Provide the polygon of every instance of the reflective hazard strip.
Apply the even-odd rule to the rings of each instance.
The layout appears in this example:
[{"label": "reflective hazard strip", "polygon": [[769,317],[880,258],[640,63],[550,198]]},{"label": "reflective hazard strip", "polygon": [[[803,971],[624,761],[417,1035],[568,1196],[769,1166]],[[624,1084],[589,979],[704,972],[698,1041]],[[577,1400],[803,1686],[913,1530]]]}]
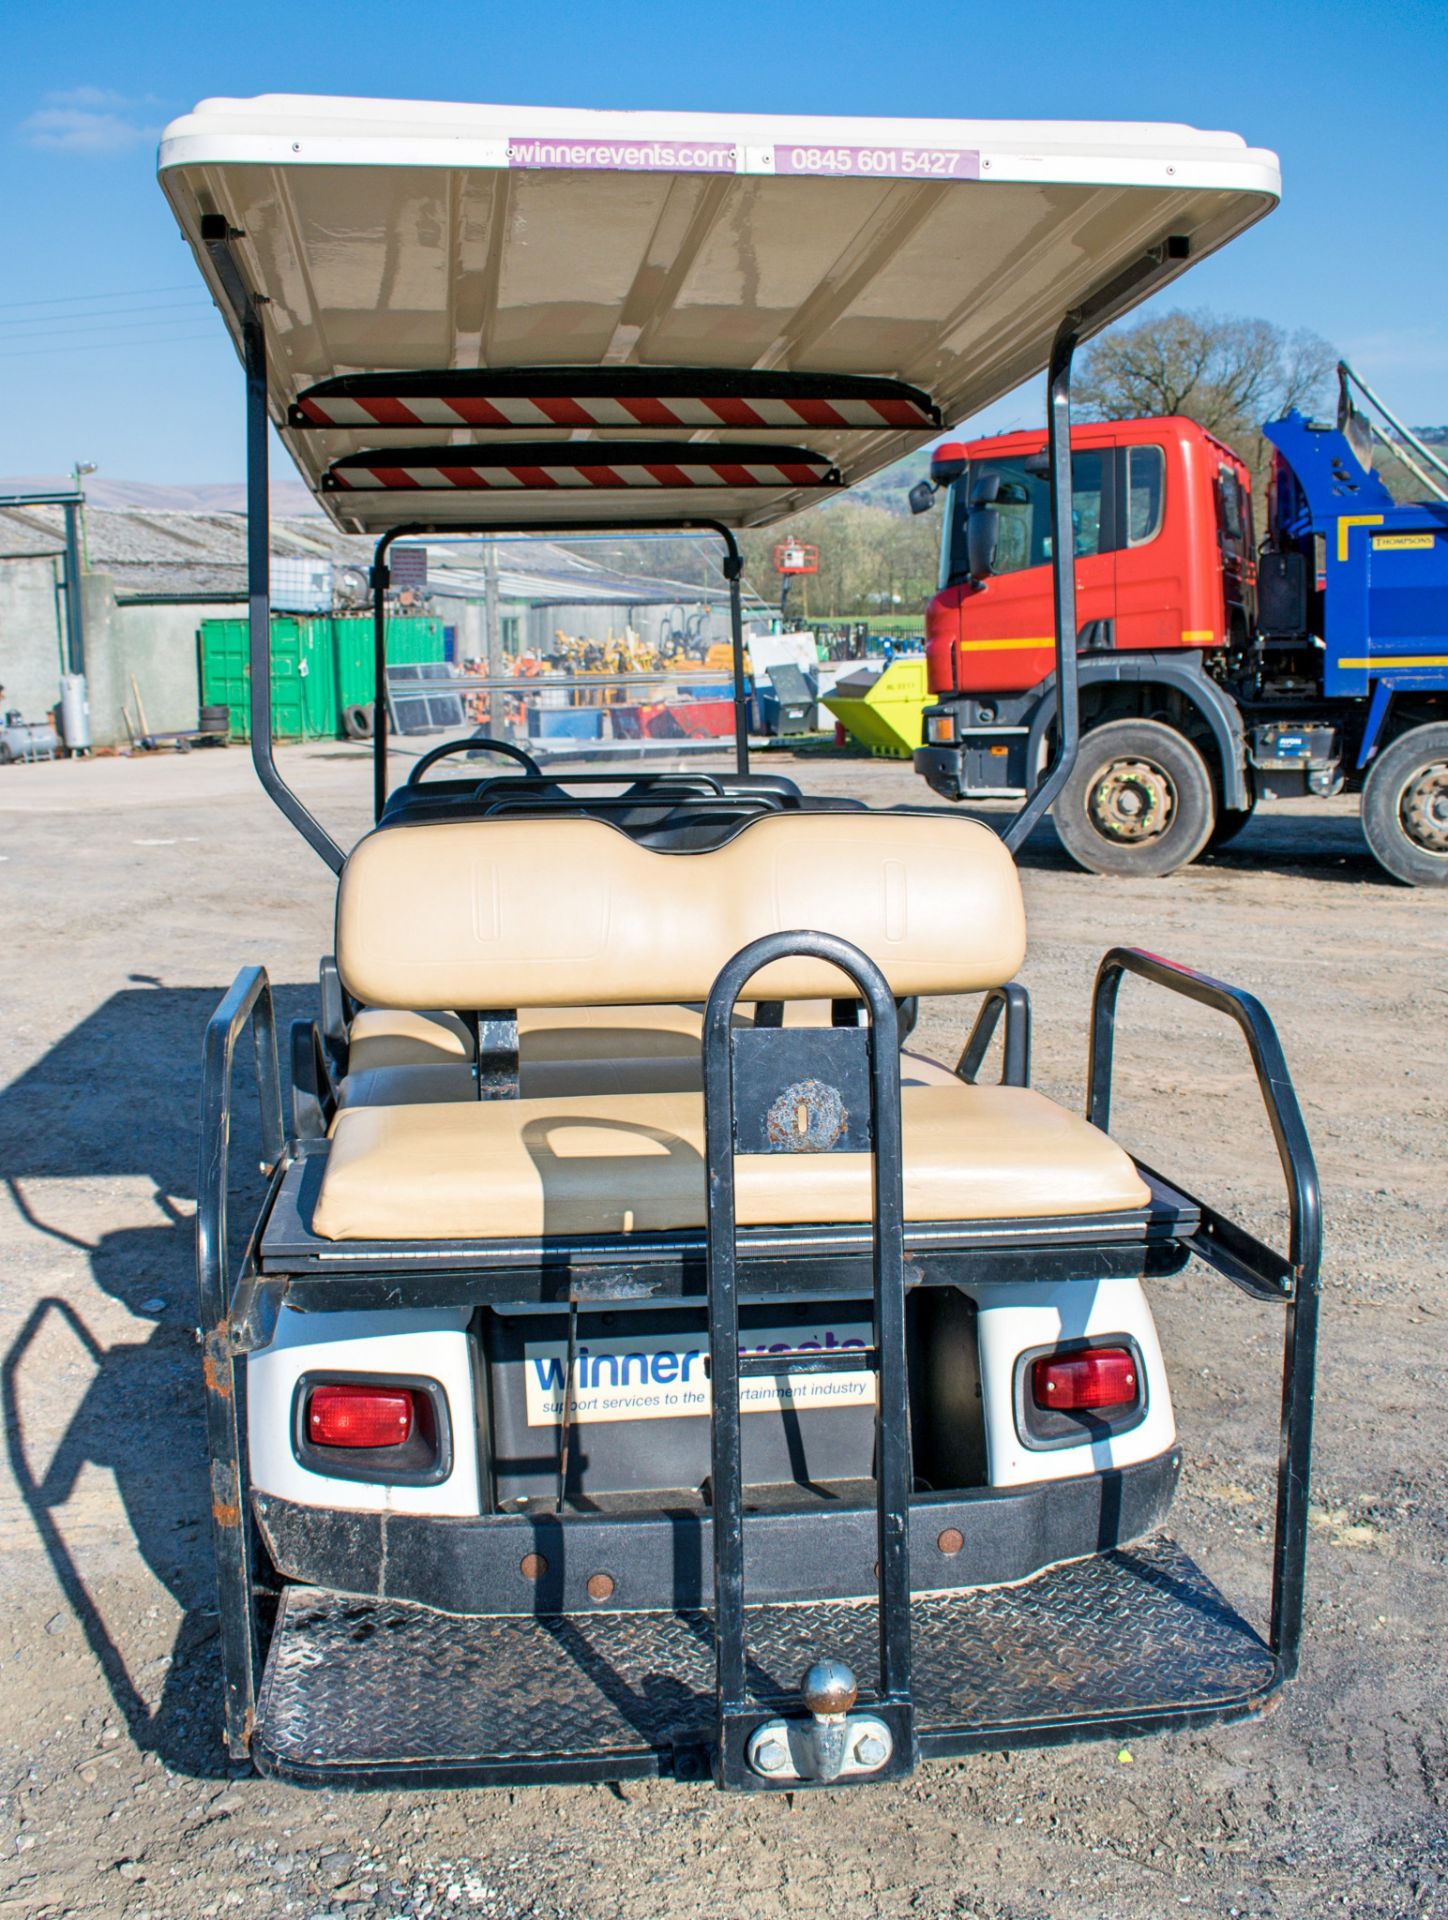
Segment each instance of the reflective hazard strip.
[{"label": "reflective hazard strip", "polygon": [[1384,516],[1380,514],[1365,515],[1342,515],[1337,518],[1337,560],[1344,563],[1348,557],[1348,543],[1351,529],[1356,526],[1382,525]]},{"label": "reflective hazard strip", "polygon": [[960,652],[974,652],[1033,649],[1054,649],[1054,636],[998,639],[959,642]]},{"label": "reflective hazard strip", "polygon": [[761,427],[908,428],[933,430],[934,422],[918,404],[907,399],[745,399],[726,396],[621,397],[579,396],[455,396],[359,396],[305,395],[297,403],[304,418],[313,425],[340,427],[473,426],[477,427],[618,426],[696,427],[701,426]]},{"label": "reflective hazard strip", "polygon": [[1361,670],[1375,669],[1383,674],[1401,668],[1448,667],[1448,654],[1430,655],[1399,655],[1380,654],[1367,658],[1344,658],[1337,661],[1338,669]]},{"label": "reflective hazard strip", "polygon": [[533,465],[476,467],[462,464],[400,467],[379,464],[333,467],[326,482],[339,490],[410,490],[589,489],[820,486],[833,484],[827,462],[815,465],[797,461],[775,464],[720,461],[703,464],[650,463],[646,464]]}]

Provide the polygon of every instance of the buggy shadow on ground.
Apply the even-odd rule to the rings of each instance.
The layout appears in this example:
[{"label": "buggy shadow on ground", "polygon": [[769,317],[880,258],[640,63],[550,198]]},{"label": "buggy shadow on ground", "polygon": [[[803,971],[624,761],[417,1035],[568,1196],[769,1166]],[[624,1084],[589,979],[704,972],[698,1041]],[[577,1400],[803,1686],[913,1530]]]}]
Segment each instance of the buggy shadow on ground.
[{"label": "buggy shadow on ground", "polygon": [[[93,1331],[87,1299],[48,1294],[36,1299],[0,1361],[9,1467],[59,1587],[72,1610],[137,1749],[155,1752],[168,1768],[213,1777],[226,1771],[214,1736],[221,1697],[209,1553],[209,1504],[201,1386],[194,1333],[195,1089],[175,1066],[199,1064],[204,1027],[223,989],[172,990],[145,980],[116,993],[0,1094],[0,1167],[21,1228],[83,1257],[96,1294],[123,1305],[133,1323],[151,1324],[146,1338],[105,1341]],[[102,1591],[92,1590],[67,1539],[66,1510],[88,1466],[112,1476],[136,1552],[182,1615],[158,1700],[150,1701],[132,1677]],[[157,1224],[117,1228],[90,1240],[50,1212],[57,1184],[106,1180],[142,1181],[151,1191]],[[88,1381],[59,1438],[33,1446],[24,1411],[30,1387],[67,1346]],[[234,1164],[243,1172],[231,1218],[238,1244],[259,1198],[253,1123],[254,1104],[242,1079]],[[87,1116],[92,1102],[109,1093],[106,1106],[130,1107],[135,1123],[97,1135]],[[302,989],[281,989],[279,1007],[302,1013]]]}]

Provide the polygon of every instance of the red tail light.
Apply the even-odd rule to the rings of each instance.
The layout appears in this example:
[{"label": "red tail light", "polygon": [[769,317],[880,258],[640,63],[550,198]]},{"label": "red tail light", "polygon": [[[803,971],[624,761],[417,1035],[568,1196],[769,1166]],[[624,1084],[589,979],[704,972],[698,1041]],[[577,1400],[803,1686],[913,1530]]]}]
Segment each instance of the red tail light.
[{"label": "red tail light", "polygon": [[317,1386],[312,1390],[307,1409],[307,1437],[314,1445],[358,1449],[369,1449],[403,1445],[411,1436],[414,1424],[415,1396],[411,1389],[351,1383]]},{"label": "red tail light", "polygon": [[1135,1402],[1140,1390],[1138,1362],[1130,1350],[1119,1348],[1099,1348],[1037,1359],[1032,1365],[1032,1392],[1036,1407],[1061,1412],[1077,1412],[1110,1409]]}]

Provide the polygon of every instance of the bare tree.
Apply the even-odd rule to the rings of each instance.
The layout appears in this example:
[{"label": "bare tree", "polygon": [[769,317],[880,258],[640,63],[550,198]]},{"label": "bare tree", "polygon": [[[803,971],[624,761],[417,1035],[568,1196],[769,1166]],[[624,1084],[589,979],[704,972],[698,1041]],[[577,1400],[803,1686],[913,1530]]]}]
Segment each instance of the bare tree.
[{"label": "bare tree", "polygon": [[1294,408],[1310,412],[1328,405],[1336,356],[1328,342],[1305,328],[1291,333],[1262,319],[1175,310],[1109,331],[1084,352],[1073,388],[1078,414],[1085,419],[1120,419],[1179,413],[1189,417],[1232,447],[1251,469],[1258,498],[1270,463],[1270,450],[1260,435],[1261,424]]}]

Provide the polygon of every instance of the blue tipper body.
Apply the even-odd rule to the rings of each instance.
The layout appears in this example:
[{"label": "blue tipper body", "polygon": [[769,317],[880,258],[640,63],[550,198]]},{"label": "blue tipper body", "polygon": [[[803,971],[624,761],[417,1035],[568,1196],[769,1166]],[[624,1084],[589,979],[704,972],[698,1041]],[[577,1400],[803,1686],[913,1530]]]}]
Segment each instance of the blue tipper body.
[{"label": "blue tipper body", "polygon": [[1324,692],[1328,697],[1372,698],[1359,765],[1370,756],[1394,692],[1448,690],[1448,503],[1434,501],[1397,506],[1377,474],[1362,463],[1347,431],[1314,425],[1295,411],[1263,428],[1287,464],[1277,468],[1275,515],[1279,540],[1297,546],[1315,567],[1314,536],[1322,535],[1324,555]]}]

